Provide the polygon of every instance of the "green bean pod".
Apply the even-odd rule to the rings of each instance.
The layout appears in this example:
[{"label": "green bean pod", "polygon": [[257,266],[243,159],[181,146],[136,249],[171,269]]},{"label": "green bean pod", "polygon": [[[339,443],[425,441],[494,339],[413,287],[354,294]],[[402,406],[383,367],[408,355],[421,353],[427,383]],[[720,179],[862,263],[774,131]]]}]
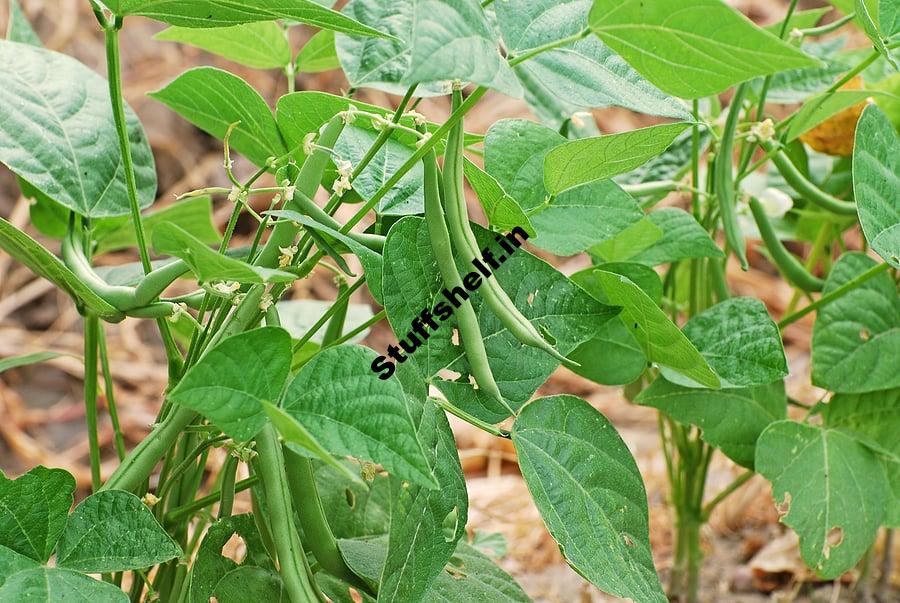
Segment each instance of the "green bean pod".
[{"label": "green bean pod", "polygon": [[857,209],[855,203],[848,202],[837,198],[823,191],[804,176],[787,155],[772,142],[763,142],[762,146],[766,152],[772,154],[772,161],[786,182],[805,199],[818,206],[837,215],[848,216],[857,216]]},{"label": "green bean pod", "polygon": [[[424,159],[425,209],[425,216],[432,247],[442,279],[448,288],[463,288],[463,284],[455,263],[449,234],[441,201],[440,180],[435,154],[432,150]],[[456,311],[460,339],[470,365],[472,373],[479,388],[506,405],[491,371],[477,318],[470,300],[465,300]]]},{"label": "green bean pod", "polygon": [[823,290],[824,286],[823,280],[809,273],[796,257],[787,250],[779,239],[767,216],[761,203],[755,198],[751,198],[749,204],[760,234],[773,261],[785,277],[794,285],[808,292],[818,292]]},{"label": "green bean pod", "polygon": [[[463,161],[464,141],[464,130],[463,121],[462,120],[451,130],[448,136],[445,158],[443,186],[449,230],[454,246],[466,262],[470,263],[479,258],[479,246],[470,225],[464,192],[464,165]],[[532,324],[518,309],[500,285],[497,278],[493,275],[484,279],[484,285],[481,290],[485,302],[507,330],[522,344],[541,349],[561,362],[571,365],[578,365],[565,357],[546,341]],[[460,91],[454,91],[453,103],[454,111],[462,101]]]},{"label": "green bean pod", "polygon": [[747,90],[747,84],[742,84],[737,88],[731,103],[714,166],[715,190],[719,203],[719,208],[728,247],[734,252],[740,263],[742,269],[746,271],[749,267],[746,255],[746,245],[737,218],[735,207],[735,188],[733,168],[733,145],[743,103]]}]

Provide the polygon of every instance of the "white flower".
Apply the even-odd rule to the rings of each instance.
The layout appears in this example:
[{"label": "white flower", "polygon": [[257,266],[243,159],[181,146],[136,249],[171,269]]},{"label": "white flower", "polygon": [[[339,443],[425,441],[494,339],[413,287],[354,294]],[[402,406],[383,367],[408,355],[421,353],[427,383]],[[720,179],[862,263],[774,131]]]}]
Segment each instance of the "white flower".
[{"label": "white flower", "polygon": [[339,197],[342,197],[345,192],[352,189],[352,185],[350,182],[349,178],[343,176],[334,181],[332,188],[333,192]]},{"label": "white flower", "polygon": [[303,142],[303,151],[306,156],[310,155],[314,153],[316,147],[315,142],[317,136],[315,132],[310,132],[304,137]]},{"label": "white flower", "polygon": [[764,190],[758,197],[759,200],[765,212],[769,217],[776,218],[782,218],[793,206],[793,201],[791,197],[781,190],[770,187]]},{"label": "white flower", "polygon": [[274,303],[271,294],[265,292],[261,297],[259,305],[259,309],[264,312],[268,310]]},{"label": "white flower", "polygon": [[412,118],[413,122],[416,126],[424,126],[427,122],[427,121],[424,115],[415,111],[409,111],[404,114],[404,117]]},{"label": "white flower", "polygon": [[232,203],[236,202],[240,195],[242,191],[238,186],[234,185],[228,195],[227,200]]},{"label": "white flower", "polygon": [[296,191],[296,187],[292,185],[285,185],[284,190],[284,199],[289,202],[293,201]]},{"label": "white flower", "polygon": [[352,176],[353,167],[351,162],[346,160],[341,159],[337,161],[337,171],[340,177],[350,179]]},{"label": "white flower", "polygon": [[347,110],[340,113],[340,116],[344,124],[348,125],[354,123],[356,119],[357,110],[354,105],[349,105]]},{"label": "white flower", "polygon": [[750,131],[751,136],[760,142],[765,143],[771,141],[776,134],[774,123],[771,118],[767,118],[765,121],[753,124]]},{"label": "white flower", "polygon": [[281,254],[279,258],[279,268],[284,268],[291,265],[293,261],[294,255],[297,253],[298,249],[297,247],[292,245],[287,247],[278,247]]},{"label": "white flower", "polygon": [[212,284],[212,288],[216,291],[220,293],[225,295],[229,295],[234,293],[240,289],[240,284],[235,281],[223,281]]}]

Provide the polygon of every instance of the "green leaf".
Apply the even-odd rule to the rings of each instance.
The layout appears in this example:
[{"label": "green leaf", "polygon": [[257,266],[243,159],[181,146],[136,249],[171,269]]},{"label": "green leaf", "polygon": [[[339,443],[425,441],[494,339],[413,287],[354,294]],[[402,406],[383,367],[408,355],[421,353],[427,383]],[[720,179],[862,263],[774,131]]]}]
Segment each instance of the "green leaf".
[{"label": "green leaf", "polygon": [[[416,418],[417,430],[422,440],[428,462],[433,466],[438,490],[429,490],[414,484],[404,484],[398,479],[391,479],[392,494],[391,522],[387,555],[381,575],[378,602],[430,601],[425,593],[450,559],[458,541],[465,533],[468,505],[468,496],[454,438],[445,414],[433,404],[424,404]],[[447,529],[448,517],[453,520]]]},{"label": "green leaf", "polygon": [[780,520],[795,530],[800,537],[800,548],[803,559],[823,579],[834,579],[852,568],[873,543],[885,513],[888,491],[884,470],[873,453],[844,432],[790,421],[779,421],[769,426],[758,439],[756,470],[772,482],[773,496],[779,506],[787,509]]},{"label": "green leaf", "polygon": [[0,601],[27,601],[37,603],[59,603],[71,601],[89,601],[93,603],[126,603],[130,600],[125,593],[111,584],[97,580],[76,571],[54,568],[38,567],[14,573],[0,588]]},{"label": "green leaf", "polygon": [[[0,78],[4,83],[0,92],[0,104],[10,109],[0,124],[0,161],[44,194],[80,215],[95,218],[129,214],[130,209],[119,145],[113,118],[107,81],[71,57],[41,48],[0,40]],[[134,113],[126,106],[126,120],[134,163],[139,206],[147,208],[155,199],[157,183],[153,156],[144,131]]]},{"label": "green leaf", "polygon": [[[174,223],[197,239],[206,244],[216,244],[220,242],[221,236],[212,221],[212,202],[210,197],[198,197],[185,200],[144,215],[142,221],[147,237],[151,238],[157,225],[167,222]],[[104,220],[95,225],[94,237],[96,241],[95,255],[136,246],[135,230],[130,217],[113,220]]]},{"label": "green leaf", "polygon": [[124,317],[121,312],[100,297],[70,270],[54,255],[28,235],[0,217],[0,247],[16,260],[26,266],[36,274],[50,281],[67,293],[75,300],[102,319],[114,322],[120,321]]},{"label": "green leaf", "polygon": [[224,137],[232,123],[241,122],[232,132],[229,141],[230,146],[258,166],[264,166],[269,157],[280,157],[289,151],[283,142],[270,108],[260,94],[242,79],[225,71],[210,67],[198,67],[186,71],[165,87],[148,95],[167,106],[199,128],[220,139]]},{"label": "green leaf", "polygon": [[57,566],[89,573],[114,572],[150,567],[180,556],[183,552],[160,525],[149,509],[132,493],[120,490],[105,490],[87,497],[74,510],[59,541],[57,552]]},{"label": "green leaf", "polygon": [[[611,260],[626,260],[653,266],[671,263],[686,259],[707,257],[712,258],[722,258],[723,253],[706,231],[692,215],[679,208],[665,207],[652,212],[645,218],[647,225],[636,225],[622,232],[613,240],[593,248],[591,252]],[[633,240],[644,237],[644,229],[650,232],[658,231],[662,235],[655,240],[651,236],[649,245],[641,249],[642,243]],[[637,252],[630,255],[633,250]]]},{"label": "green leaf", "polygon": [[651,3],[640,0],[595,0],[589,19],[591,29],[642,75],[665,92],[683,98],[698,98],[719,93],[738,83],[784,70],[816,65],[816,60],[768,32],[757,27],[748,19],[719,0],[655,0]]},{"label": "green leaf", "polygon": [[837,54],[847,41],[842,37],[818,42],[803,43],[802,48],[806,53],[819,58],[824,62],[824,66],[812,67],[792,70],[781,72],[772,76],[766,102],[790,104],[802,102],[814,94],[825,92],[842,74],[847,72],[851,67],[847,65],[844,57]]},{"label": "green leaf", "polygon": [[[900,373],[896,369],[896,360],[900,355],[900,300],[894,280],[886,273],[875,277],[819,310],[813,330],[812,345],[812,381],[814,385],[839,393],[859,393],[900,387]],[[835,264],[826,282],[823,295],[836,289],[876,265],[875,261],[861,253],[850,252],[841,256]]]},{"label": "green leaf", "polygon": [[321,30],[309,39],[297,55],[296,64],[297,73],[317,73],[341,68],[336,51],[334,32],[329,30]]},{"label": "green leaf", "polygon": [[[242,567],[257,567],[270,570],[274,568],[256,527],[253,516],[249,514],[242,514],[220,519],[211,525],[204,537],[192,568],[188,601],[192,603],[209,603],[210,598],[215,594],[218,585],[230,572]],[[222,549],[234,535],[239,536],[245,545],[246,551],[243,561],[239,564],[222,554]]]},{"label": "green leaf", "polygon": [[[577,111],[618,105],[644,114],[687,119],[689,114],[682,102],[664,94],[644,79],[608,47],[597,39],[582,39],[540,54],[516,66],[514,70],[525,89],[526,99],[537,116],[547,124],[557,128]],[[560,2],[556,0],[513,0],[495,4],[498,24],[508,49],[516,55],[577,34],[586,26],[589,4],[583,0],[571,0]]]},{"label": "green leaf", "polygon": [[[351,0],[343,9],[344,13],[362,23],[374,25],[395,39],[380,39],[338,34],[335,39],[337,54],[351,87],[368,87],[399,95],[404,94],[408,86],[401,82],[409,69],[411,57],[410,42],[415,24],[414,13],[414,0]],[[440,81],[419,83],[416,90],[416,96],[433,96],[448,93]]]},{"label": "green leaf", "polygon": [[292,53],[284,31],[277,23],[269,21],[243,24],[219,28],[206,28],[170,27],[154,36],[155,40],[179,42],[197,47],[243,65],[259,69],[283,68],[291,62]]},{"label": "green leaf", "polygon": [[9,0],[8,19],[6,37],[10,41],[28,44],[38,47],[42,47],[43,45],[39,37],[35,32],[19,4],[18,0]]},{"label": "green leaf", "polygon": [[879,5],[879,22],[880,30],[886,39],[892,39],[898,34],[900,34],[900,3],[895,0],[880,0]]},{"label": "green leaf", "polygon": [[[737,388],[768,384],[787,376],[788,370],[779,330],[762,302],[754,298],[736,297],[719,303],[691,318],[683,328],[684,333],[696,347],[719,378],[722,388]],[[691,381],[663,367],[662,373],[669,381],[690,387],[697,385]]]},{"label": "green leaf", "polygon": [[537,236],[529,219],[517,202],[503,190],[502,186],[490,175],[469,160],[465,158],[464,167],[465,177],[474,191],[480,202],[491,228],[498,231],[507,232],[518,226],[522,228],[531,236]]},{"label": "green leaf", "polygon": [[278,407],[269,402],[262,400],[262,406],[269,420],[280,434],[284,441],[299,447],[304,456],[312,456],[333,467],[347,478],[360,484],[364,484],[357,472],[353,471],[325,450],[315,437],[297,420]]},{"label": "green leaf", "polygon": [[547,190],[553,195],[583,184],[606,179],[635,169],[666,150],[683,131],[691,126],[687,122],[652,126],[622,133],[577,140],[565,143],[551,150],[544,160],[544,180]]},{"label": "green leaf", "polygon": [[[804,10],[798,10],[793,13],[785,31],[789,32],[796,28],[799,29],[806,29],[811,28],[817,25],[825,15],[831,11],[831,7],[825,6],[826,7]],[[765,27],[765,30],[778,36],[784,26],[784,20]]]},{"label": "green leaf", "polygon": [[413,0],[413,26],[410,42],[411,53],[408,70],[403,79],[405,85],[458,79],[488,87],[515,98],[521,98],[523,91],[512,70],[499,52],[496,38],[480,4],[477,0]]},{"label": "green leaf", "polygon": [[11,549],[0,544],[0,588],[12,576],[18,572],[39,567],[39,564],[31,558],[20,554]]},{"label": "green leaf", "polygon": [[[414,153],[414,149],[389,138],[371,160],[369,164],[353,182],[353,190],[366,200],[376,193],[384,184]],[[399,182],[383,197],[375,207],[376,212],[383,215],[398,215],[421,214],[424,210],[424,169],[420,161],[401,178]],[[355,166],[359,164],[378,136],[378,132],[353,126],[344,127],[335,147],[338,156],[349,161]]]},{"label": "green leaf", "polygon": [[848,108],[864,102],[871,97],[876,96],[896,97],[888,93],[876,90],[840,90],[833,92],[820,94],[806,100],[802,106],[791,116],[786,135],[786,142],[793,141],[835,115]]},{"label": "green leaf", "polygon": [[48,469],[42,466],[37,466],[15,480],[7,479],[0,471],[0,545],[42,563],[47,561],[66,525],[66,519],[73,500],[75,480],[67,471],[60,469]]},{"label": "green leaf", "polygon": [[876,0],[855,0],[855,6],[856,20],[861,24],[864,31],[871,41],[875,49],[896,69],[898,68],[897,64],[894,60],[886,43],[887,36],[882,30],[878,13],[879,5],[875,4]]},{"label": "green leaf", "polygon": [[183,229],[171,222],[162,222],[154,229],[152,239],[154,249],[158,254],[170,255],[183,259],[202,283],[217,281],[235,281],[242,283],[290,282],[296,279],[294,275],[284,271],[253,266],[230,256],[219,254],[204,243]]},{"label": "green leaf", "polygon": [[290,599],[285,589],[280,575],[275,571],[252,566],[241,566],[226,574],[217,584],[213,593],[215,600],[219,603],[242,603],[248,601],[264,601],[268,603],[290,603]]},{"label": "green leaf", "polygon": [[[366,537],[385,534],[389,531],[391,506],[391,487],[388,475],[376,474],[374,479],[365,486],[345,477],[343,471],[336,471],[330,467],[320,463],[315,465],[315,478],[323,508],[328,509],[327,518],[335,537],[340,539]],[[358,464],[350,466],[359,469]]]},{"label": "green leaf", "polygon": [[360,346],[342,345],[324,350],[305,365],[284,394],[282,408],[306,428],[332,454],[353,456],[381,464],[392,474],[430,488],[437,485],[416,432],[412,416],[415,402],[409,399],[396,379],[383,380],[370,368],[377,355],[371,349]]},{"label": "green leaf", "polygon": [[226,338],[191,367],[178,384],[169,394],[169,399],[204,415],[235,440],[248,441],[266,424],[266,414],[261,402],[278,400],[289,373],[292,347],[290,335],[283,329],[275,327],[262,327]]},{"label": "green leaf", "polygon": [[647,358],[665,368],[673,370],[705,387],[716,388],[720,387],[720,380],[697,349],[685,335],[640,288],[627,278],[616,274],[597,270],[595,275],[611,303],[623,307],[620,317],[622,321],[637,341]]},{"label": "green leaf", "polygon": [[[590,254],[602,260],[609,261],[624,261],[629,260],[661,239],[664,233],[662,229],[655,225],[653,221],[647,217],[626,228],[615,237],[602,242],[588,250]],[[678,208],[665,208],[655,213]]]},{"label": "green leaf", "polygon": [[372,36],[384,35],[377,30],[362,24],[313,0],[277,0],[261,3],[255,0],[193,0],[189,3],[178,0],[110,0],[105,4],[118,16],[137,15],[144,16],[173,25],[197,28],[223,27],[238,24],[281,19],[296,21],[325,29]]},{"label": "green leaf", "polygon": [[646,491],[636,464],[631,454],[611,423],[600,413],[578,397],[562,395],[537,399],[524,408],[513,426],[512,437],[523,476],[544,521],[570,565],[599,588],[611,594],[644,602],[666,600],[653,563],[649,539],[649,524]]},{"label": "green leaf", "polygon": [[827,427],[834,427],[852,431],[854,435],[864,436],[859,441],[873,449],[883,462],[891,489],[892,502],[887,505],[884,524],[892,528],[900,527],[900,438],[896,437],[899,428],[897,408],[900,408],[900,388],[863,394],[840,394],[833,396],[829,402],[821,406],[824,423]]},{"label": "green leaf", "polygon": [[0,360],[0,373],[13,368],[40,363],[66,355],[65,353],[47,351],[10,357]]},{"label": "green leaf", "polygon": [[704,441],[717,448],[739,465],[753,469],[755,460],[756,443],[760,435],[770,423],[786,419],[787,400],[783,380],[766,385],[717,391],[689,388],[674,384],[662,378],[657,378],[650,386],[638,395],[636,402],[659,410],[680,423],[694,425],[701,429],[701,436]]},{"label": "green leaf", "polygon": [[865,109],[857,126],[853,158],[854,197],[856,201],[861,225],[869,243],[878,254],[895,268],[900,268],[900,140],[894,127],[882,111],[873,105]]}]

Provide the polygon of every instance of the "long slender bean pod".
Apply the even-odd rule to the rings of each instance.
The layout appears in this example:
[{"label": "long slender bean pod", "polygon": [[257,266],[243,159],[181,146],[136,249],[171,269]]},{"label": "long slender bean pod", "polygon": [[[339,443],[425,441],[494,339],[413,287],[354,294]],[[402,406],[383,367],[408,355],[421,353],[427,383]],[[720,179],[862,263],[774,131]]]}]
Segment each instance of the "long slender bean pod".
[{"label": "long slender bean pod", "polygon": [[715,172],[715,189],[719,204],[719,208],[727,243],[738,259],[743,270],[748,270],[748,265],[744,238],[738,222],[735,206],[735,188],[733,158],[734,138],[740,118],[743,102],[747,92],[747,84],[742,84],[737,88],[731,103],[724,130],[721,137],[720,147],[716,157],[714,168]]},{"label": "long slender bean pod", "polygon": [[794,285],[806,291],[813,292],[821,291],[824,286],[824,281],[808,272],[803,266],[784,246],[779,239],[766,214],[760,202],[754,198],[750,199],[750,208],[756,222],[757,227],[773,261],[785,277]]},{"label": "long slender bean pod", "polygon": [[817,186],[806,178],[783,151],[779,149],[771,142],[761,143],[766,152],[771,154],[773,163],[787,183],[805,199],[818,206],[835,214],[845,216],[854,216],[858,213],[855,203],[848,202],[837,198],[823,191]]},{"label": "long slender bean pod", "polygon": [[[466,262],[470,263],[479,258],[479,247],[469,222],[464,192],[464,166],[463,162],[464,134],[463,120],[461,118],[448,135],[445,157],[443,186],[447,220],[453,245]],[[493,275],[484,279],[484,285],[480,290],[487,305],[516,339],[523,344],[543,350],[558,360],[567,363],[572,363],[544,339],[532,324],[518,309],[500,285],[497,278]],[[462,103],[461,93],[456,89],[453,99],[453,110],[457,110]]]},{"label": "long slender bean pod", "polygon": [[[424,159],[425,211],[426,221],[432,247],[443,280],[448,289],[463,288],[463,284],[455,263],[449,234],[441,201],[440,178],[433,150]],[[470,300],[464,300],[456,311],[460,338],[474,377],[479,388],[499,401],[506,406],[490,368],[478,321]]]}]

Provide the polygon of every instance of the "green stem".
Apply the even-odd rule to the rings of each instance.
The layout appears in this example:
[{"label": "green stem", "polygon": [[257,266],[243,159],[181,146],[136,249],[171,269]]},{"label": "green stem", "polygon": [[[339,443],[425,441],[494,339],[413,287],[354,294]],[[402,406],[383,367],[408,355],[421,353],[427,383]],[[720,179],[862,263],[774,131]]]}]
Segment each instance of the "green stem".
[{"label": "green stem", "polygon": [[293,519],[293,510],[286,477],[282,449],[275,431],[271,424],[267,424],[256,437],[259,467],[271,526],[282,578],[292,603],[312,603],[325,601],[312,582],[306,559]]},{"label": "green stem", "polygon": [[221,471],[222,477],[220,491],[218,517],[220,519],[228,517],[232,514],[234,497],[236,492],[235,479],[238,466],[238,459],[229,453]]},{"label": "green stem", "polygon": [[339,345],[351,340],[375,324],[376,324],[386,317],[386,312],[382,309],[370,319],[331,343],[328,347],[331,347]]},{"label": "green stem", "polygon": [[98,347],[99,319],[91,314],[84,318],[84,398],[90,457],[92,491],[96,492],[100,487],[101,483],[100,462],[100,454],[97,423]]},{"label": "green stem", "polygon": [[577,33],[562,39],[551,42],[535,48],[521,55],[510,58],[508,62],[510,67],[514,67],[519,64],[547,51],[551,50],[571,44],[587,37],[591,34],[590,28],[586,28]]},{"label": "green stem", "polygon": [[172,487],[179,484],[180,477],[194,466],[198,457],[211,446],[229,439],[227,436],[217,436],[217,437],[206,439],[185,455],[183,459],[170,473],[168,477],[165,481],[158,489],[158,494],[159,498],[164,498]]},{"label": "green stem", "polygon": [[691,162],[691,169],[692,187],[691,202],[692,212],[695,218],[699,220],[700,214],[699,195],[698,193],[700,185],[700,148],[701,142],[699,125],[700,115],[699,99],[694,99],[692,103],[692,112],[695,123],[692,127]]},{"label": "green stem", "polygon": [[834,32],[850,22],[852,22],[856,15],[855,11],[850,13],[831,23],[820,26],[800,30],[804,37],[814,37],[823,35]]},{"label": "green stem", "polygon": [[[198,499],[188,504],[174,508],[166,513],[165,518],[165,525],[171,525],[177,523],[201,510],[214,504],[222,498],[221,490]],[[238,482],[234,486],[234,494],[250,488],[259,482],[259,476],[252,476]]]},{"label": "green stem", "polygon": [[888,270],[891,266],[885,263],[882,263],[875,266],[841,286],[827,293],[814,302],[798,311],[782,319],[778,324],[779,328],[782,329],[810,313],[824,306],[829,304],[850,292],[876,276]]},{"label": "green stem", "polygon": [[104,379],[104,389],[109,413],[114,432],[114,441],[117,454],[120,461],[126,456],[126,450],[123,435],[122,433],[114,395],[114,384],[108,356],[105,332],[101,327],[98,331],[98,340],[101,366]]},{"label": "green stem", "polygon": [[804,198],[814,204],[835,214],[845,216],[854,216],[858,213],[855,204],[837,198],[823,191],[804,176],[785,153],[771,142],[765,142],[761,144],[767,152],[772,153],[772,161],[787,183],[797,191]]},{"label": "green stem", "polygon": [[[764,115],[767,96],[772,80],[773,75],[767,75],[764,80],[760,94],[756,115],[756,120],[761,121]],[[791,0],[785,19],[782,23],[779,35],[780,39],[784,40],[790,28],[790,22],[798,4],[798,0]]]},{"label": "green stem", "polygon": [[430,398],[434,403],[447,412],[492,435],[510,440],[511,435],[509,431],[497,427],[481,420],[461,409],[442,399],[436,398]]},{"label": "green stem", "polygon": [[737,478],[717,495],[708,503],[703,507],[702,516],[703,520],[707,521],[711,515],[712,511],[723,501],[729,496],[742,486],[754,476],[754,472],[748,470]]}]

